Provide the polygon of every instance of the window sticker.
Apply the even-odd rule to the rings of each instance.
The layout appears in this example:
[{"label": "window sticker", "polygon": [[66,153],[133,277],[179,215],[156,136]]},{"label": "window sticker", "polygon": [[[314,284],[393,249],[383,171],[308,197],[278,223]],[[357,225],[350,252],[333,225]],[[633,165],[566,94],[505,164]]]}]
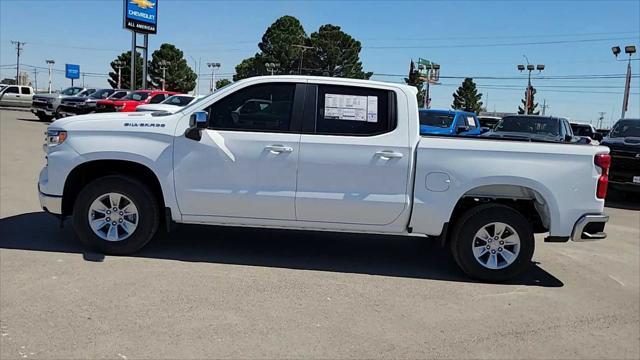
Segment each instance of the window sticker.
[{"label": "window sticker", "polygon": [[471,116],[468,116],[467,119],[467,121],[470,127],[476,127],[476,125],[475,118]]},{"label": "window sticker", "polygon": [[325,99],[324,118],[329,119],[371,122],[377,122],[377,96],[364,96],[333,94],[325,94]]}]

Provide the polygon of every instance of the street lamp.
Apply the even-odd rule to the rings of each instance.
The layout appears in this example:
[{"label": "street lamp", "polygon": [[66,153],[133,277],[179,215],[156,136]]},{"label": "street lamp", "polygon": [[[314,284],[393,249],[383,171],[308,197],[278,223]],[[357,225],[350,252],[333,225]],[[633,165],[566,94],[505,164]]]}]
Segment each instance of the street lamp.
[{"label": "street lamp", "polygon": [[165,91],[166,77],[166,71],[170,65],[171,64],[169,61],[165,60],[161,60],[159,63],[160,67],[161,70],[162,68],[162,90]]},{"label": "street lamp", "polygon": [[221,64],[220,63],[216,63],[210,62],[206,64],[208,65],[207,66],[212,69],[212,76],[210,88],[210,92],[213,93],[215,89],[215,73],[216,69],[220,68]]},{"label": "street lamp", "polygon": [[123,88],[121,86],[121,70],[124,66],[124,62],[120,60],[116,60],[115,59],[114,64],[118,70],[118,79],[117,88],[119,89]]},{"label": "street lamp", "polygon": [[52,65],[55,64],[55,61],[51,59],[47,59],[46,62],[48,66],[48,93],[51,93],[52,89],[51,81]]},{"label": "street lamp", "polygon": [[275,63],[266,63],[265,66],[266,70],[270,72],[273,77],[274,73],[275,69],[279,67],[279,64]]},{"label": "street lamp", "polygon": [[[631,58],[634,53],[636,53],[636,48],[634,45],[624,46],[624,50],[628,57],[628,61],[624,93],[623,97],[623,101],[621,115],[621,119],[625,119],[625,114],[628,107],[630,88],[631,76],[632,72],[631,67]],[[621,52],[621,48],[619,46],[615,46],[611,48],[613,53],[616,59]]]},{"label": "street lamp", "polygon": [[533,94],[533,89],[531,83],[531,71],[537,70],[540,74],[545,68],[545,64],[540,64],[536,65],[530,64],[527,57],[523,55],[527,61],[527,65],[519,64],[517,65],[517,69],[521,72],[526,69],[528,72],[528,83],[527,88],[525,94],[525,105],[524,112],[526,116],[530,113],[530,107],[533,105],[530,99]]}]

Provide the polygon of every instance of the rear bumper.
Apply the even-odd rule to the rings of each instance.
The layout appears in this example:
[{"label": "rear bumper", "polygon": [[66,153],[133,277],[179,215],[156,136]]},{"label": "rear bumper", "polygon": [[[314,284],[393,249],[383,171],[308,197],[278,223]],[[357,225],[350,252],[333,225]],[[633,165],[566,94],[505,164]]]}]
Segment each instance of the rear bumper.
[{"label": "rear bumper", "polygon": [[590,241],[605,239],[607,235],[604,231],[605,225],[609,218],[606,214],[591,214],[589,215],[584,215],[575,223],[571,238],[572,240],[577,242]]}]

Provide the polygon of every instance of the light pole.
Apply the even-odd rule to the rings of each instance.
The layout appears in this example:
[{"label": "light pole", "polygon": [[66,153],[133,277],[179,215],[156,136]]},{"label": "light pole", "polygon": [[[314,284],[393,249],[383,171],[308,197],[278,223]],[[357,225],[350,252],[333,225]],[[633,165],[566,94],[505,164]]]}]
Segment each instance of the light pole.
[{"label": "light pole", "polygon": [[300,56],[299,71],[299,75],[301,75],[303,62],[304,53],[306,50],[315,49],[315,48],[311,46],[299,45],[292,45],[292,46],[300,49],[301,51]]},{"label": "light pole", "polygon": [[215,89],[215,73],[216,69],[220,68],[221,64],[219,63],[215,63],[211,62],[206,65],[212,69],[212,76],[210,88],[210,92],[213,93]]},{"label": "light pole", "polygon": [[[636,52],[636,47],[632,45],[628,46],[625,46],[624,50],[627,55],[628,53],[628,61],[626,77],[622,108],[621,115],[621,119],[625,119],[625,114],[628,107],[630,89],[631,75],[632,74],[631,69],[631,59],[632,55]],[[616,59],[621,52],[620,46],[615,46],[611,48],[613,53]]]},{"label": "light pole", "polygon": [[162,90],[165,91],[166,79],[166,71],[170,65],[170,62],[166,60],[161,60],[159,64],[160,66],[160,70],[161,68],[163,73],[162,78]]},{"label": "light pole", "polygon": [[273,77],[275,69],[279,67],[279,64],[275,63],[266,63],[265,66],[266,70],[270,72],[270,76],[271,74]]},{"label": "light pole", "polygon": [[423,102],[423,106],[426,110],[430,108],[430,84],[438,84],[439,77],[440,65],[432,62],[428,60],[420,58],[418,61],[419,65],[418,66],[419,71],[425,76],[421,76],[421,79],[426,82],[425,94]]},{"label": "light pole", "polygon": [[52,69],[52,65],[55,64],[55,61],[51,59],[47,59],[46,62],[48,66],[48,93],[51,93],[52,89],[51,78]]},{"label": "light pole", "polygon": [[124,64],[123,62],[119,60],[115,60],[114,63],[118,71],[118,79],[117,88],[119,89],[123,88],[121,86],[121,70],[124,66]]},{"label": "light pole", "polygon": [[545,65],[541,64],[534,66],[533,64],[529,64],[528,58],[523,54],[527,62],[527,66],[521,64],[517,65],[517,69],[521,72],[526,69],[528,72],[528,83],[527,88],[525,94],[525,103],[524,114],[526,115],[530,114],[530,107],[533,105],[531,99],[532,94],[533,96],[533,91],[531,83],[531,71],[537,70],[541,72],[545,69]]},{"label": "light pole", "polygon": [[194,70],[196,70],[197,71],[196,84],[194,92],[195,97],[196,96],[198,96],[200,80],[200,71],[201,57],[198,62],[193,56],[190,56],[194,63]]}]

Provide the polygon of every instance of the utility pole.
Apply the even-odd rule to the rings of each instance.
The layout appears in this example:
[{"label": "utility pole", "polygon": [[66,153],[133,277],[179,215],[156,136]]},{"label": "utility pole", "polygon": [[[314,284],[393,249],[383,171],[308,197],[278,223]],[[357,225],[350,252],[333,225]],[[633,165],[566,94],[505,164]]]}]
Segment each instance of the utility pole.
[{"label": "utility pole", "polygon": [[117,88],[119,89],[123,88],[121,86],[121,70],[124,66],[124,64],[123,62],[119,60],[115,60],[114,63],[118,71],[118,77]]},{"label": "utility pole", "polygon": [[302,69],[303,59],[305,50],[313,49],[315,48],[311,46],[299,45],[291,45],[294,47],[301,49],[300,56],[299,71],[299,75],[301,75]]},{"label": "utility pole", "polygon": [[207,66],[212,69],[212,75],[210,89],[210,93],[213,93],[215,89],[215,73],[216,69],[220,68],[221,64],[219,63],[218,63],[211,62],[207,63]]},{"label": "utility pole", "polygon": [[84,89],[85,85],[85,74],[84,72],[80,73],[82,74],[82,86]]},{"label": "utility pole", "polygon": [[17,85],[21,85],[19,81],[20,54],[24,48],[25,42],[16,41],[12,41],[10,42],[16,46],[17,57],[16,74],[16,83]]},{"label": "utility pole", "polygon": [[549,106],[551,105],[547,105],[546,103],[546,99],[543,99],[543,105],[541,106],[542,108],[542,116],[544,116],[546,112],[546,109],[551,107]]},{"label": "utility pole", "polygon": [[166,85],[166,71],[168,68],[170,64],[170,62],[166,60],[161,60],[160,63],[160,69],[161,69],[163,73],[162,78],[162,90],[165,91]]},{"label": "utility pole", "polygon": [[194,92],[195,97],[196,96],[198,96],[200,80],[200,68],[201,58],[199,58],[199,61],[195,61],[197,60],[192,56],[190,56],[194,63],[194,71],[197,71],[196,84]]},{"label": "utility pole", "polygon": [[599,112],[600,115],[598,119],[598,125],[597,129],[602,129],[603,119],[604,121],[604,115],[607,113],[605,112]]},{"label": "utility pole", "polygon": [[52,90],[51,81],[52,65],[55,64],[55,61],[51,59],[47,59],[46,62],[48,66],[48,93],[51,93]]},{"label": "utility pole", "polygon": [[34,72],[34,92],[37,91],[37,69],[35,66],[33,70]]}]

